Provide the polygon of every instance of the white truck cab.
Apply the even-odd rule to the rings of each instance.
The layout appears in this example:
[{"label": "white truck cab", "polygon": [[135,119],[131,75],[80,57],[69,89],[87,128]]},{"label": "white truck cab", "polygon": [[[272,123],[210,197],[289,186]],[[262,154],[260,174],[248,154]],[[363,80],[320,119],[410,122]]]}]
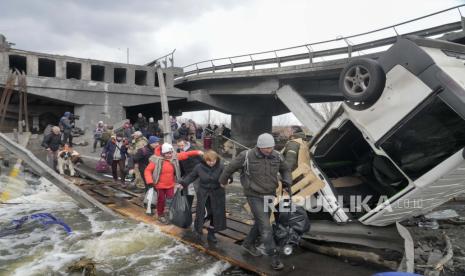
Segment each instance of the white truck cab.
[{"label": "white truck cab", "polygon": [[[384,226],[414,216],[423,214],[465,191],[465,162],[464,158],[465,134],[465,46],[438,40],[410,37],[400,39],[377,60],[359,59],[351,61],[341,73],[339,83],[346,100],[338,111],[314,138],[310,146],[312,170],[327,184],[316,196],[323,198],[324,207],[337,223],[357,220],[366,225]],[[350,195],[365,198],[370,210],[350,210]]]}]

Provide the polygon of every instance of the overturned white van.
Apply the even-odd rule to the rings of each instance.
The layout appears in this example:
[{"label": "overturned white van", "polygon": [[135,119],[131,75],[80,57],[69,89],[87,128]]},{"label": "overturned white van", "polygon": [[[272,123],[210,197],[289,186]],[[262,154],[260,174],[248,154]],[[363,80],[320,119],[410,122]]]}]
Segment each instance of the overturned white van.
[{"label": "overturned white van", "polygon": [[[336,222],[345,222],[357,220],[366,225],[384,226],[407,218],[425,213],[465,191],[465,161],[464,157],[465,135],[465,46],[438,40],[410,37],[399,39],[379,60],[359,59],[351,61],[341,73],[339,86],[346,99],[338,111],[313,139],[310,148],[312,169],[326,184],[315,196],[323,200],[323,205]],[[354,213],[343,205],[350,204],[349,196],[355,195],[370,199],[366,202],[372,209],[368,211],[358,210]]]}]

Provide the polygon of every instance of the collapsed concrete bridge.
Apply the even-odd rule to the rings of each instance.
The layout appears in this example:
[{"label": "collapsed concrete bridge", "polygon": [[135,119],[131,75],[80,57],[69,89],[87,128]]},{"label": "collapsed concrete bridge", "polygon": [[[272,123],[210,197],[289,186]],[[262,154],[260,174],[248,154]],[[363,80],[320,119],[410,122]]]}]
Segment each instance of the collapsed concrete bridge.
[{"label": "collapsed concrete bridge", "polygon": [[[342,95],[338,88],[339,73],[352,58],[361,57],[377,58],[401,36],[412,35],[444,39],[465,44],[464,21],[460,11],[465,5],[461,5],[446,10],[366,33],[283,49],[204,61],[192,64],[182,68],[167,65],[168,59],[173,60],[171,56],[166,56],[164,71],[170,110],[173,115],[177,115],[184,111],[215,109],[232,115],[232,128],[233,138],[246,145],[252,145],[258,134],[271,130],[272,116],[289,112],[300,113],[307,118],[311,116],[300,103],[330,102],[342,100]],[[71,111],[82,117],[76,124],[82,128],[91,127],[100,119],[112,124],[126,118],[134,119],[138,112],[159,118],[161,114],[158,80],[154,66],[156,61],[143,65],[137,65],[117,63],[46,54],[12,49],[3,37],[0,42],[0,86],[4,85],[10,68],[27,73],[30,113],[33,122],[40,127],[49,122],[55,122],[64,111]],[[399,33],[398,28],[407,26],[411,23],[455,11],[459,20],[422,29],[409,29],[403,33]],[[13,98],[9,115],[14,120],[15,99]],[[384,32],[384,38],[371,39],[371,35]],[[280,93],[282,86],[292,88]]]}]

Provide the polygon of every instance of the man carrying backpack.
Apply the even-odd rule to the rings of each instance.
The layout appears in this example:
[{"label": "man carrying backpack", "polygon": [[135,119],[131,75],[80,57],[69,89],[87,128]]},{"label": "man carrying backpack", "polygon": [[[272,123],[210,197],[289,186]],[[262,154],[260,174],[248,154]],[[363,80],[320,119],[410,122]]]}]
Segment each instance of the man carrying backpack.
[{"label": "man carrying backpack", "polygon": [[63,118],[62,116],[59,122],[59,126],[61,130],[63,133],[63,140],[62,142],[63,144],[68,143],[68,145],[72,147],[72,138],[73,140],[72,134],[72,130],[73,126],[71,120],[72,115],[71,112],[65,112]]},{"label": "man carrying backpack", "polygon": [[241,174],[241,183],[244,189],[244,193],[246,197],[254,218],[254,224],[248,235],[241,246],[249,253],[254,256],[261,256],[260,252],[255,246],[255,242],[260,234],[265,247],[265,253],[271,256],[271,267],[276,270],[281,270],[284,266],[279,258],[279,254],[274,241],[272,228],[270,222],[270,216],[272,211],[265,201],[265,196],[276,196],[276,190],[278,187],[278,172],[281,176],[283,186],[289,190],[292,183],[292,179],[290,171],[280,153],[274,150],[275,143],[272,135],[267,133],[263,133],[258,138],[256,147],[242,152],[226,167],[219,180],[222,185],[226,185],[230,176],[237,170],[242,169]]}]

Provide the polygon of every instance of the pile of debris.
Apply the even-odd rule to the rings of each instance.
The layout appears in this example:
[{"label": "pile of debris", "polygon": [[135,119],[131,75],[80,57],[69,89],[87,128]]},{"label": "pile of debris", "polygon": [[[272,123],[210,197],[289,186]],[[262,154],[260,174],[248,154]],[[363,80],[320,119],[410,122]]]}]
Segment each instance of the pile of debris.
[{"label": "pile of debris", "polygon": [[[465,275],[465,219],[452,209],[444,210],[433,212],[424,216],[412,219],[406,223],[415,241],[415,271],[426,276],[453,275]],[[454,207],[464,207],[458,205]]]}]

